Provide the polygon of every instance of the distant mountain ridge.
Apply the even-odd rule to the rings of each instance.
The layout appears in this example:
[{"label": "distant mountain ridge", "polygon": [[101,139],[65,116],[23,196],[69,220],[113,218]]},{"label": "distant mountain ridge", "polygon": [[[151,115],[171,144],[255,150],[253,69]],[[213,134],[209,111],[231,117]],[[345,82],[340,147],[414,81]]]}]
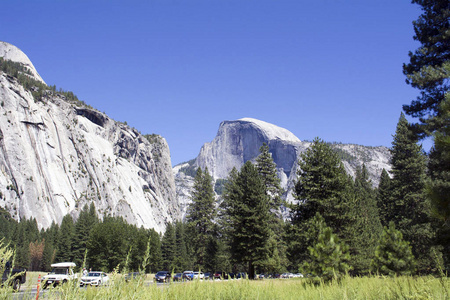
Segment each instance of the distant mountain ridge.
[{"label": "distant mountain ridge", "polygon": [[[233,121],[224,121],[220,124],[217,135],[212,142],[206,143],[201,148],[198,156],[189,162],[173,167],[177,188],[178,200],[186,207],[190,201],[190,191],[193,182],[192,175],[198,167],[207,168],[214,179],[225,179],[233,168],[239,169],[247,161],[254,162],[259,153],[259,149],[263,143],[267,144],[273,159],[277,166],[278,175],[286,192],[284,198],[289,201],[293,200],[292,192],[297,178],[298,162],[300,155],[310,146],[311,142],[303,142],[288,130],[266,122],[250,118],[245,118]],[[331,144],[341,157],[347,173],[354,177],[357,168],[365,164],[374,185],[378,185],[382,169],[390,170],[390,153],[387,147],[372,147],[350,144]]]}]

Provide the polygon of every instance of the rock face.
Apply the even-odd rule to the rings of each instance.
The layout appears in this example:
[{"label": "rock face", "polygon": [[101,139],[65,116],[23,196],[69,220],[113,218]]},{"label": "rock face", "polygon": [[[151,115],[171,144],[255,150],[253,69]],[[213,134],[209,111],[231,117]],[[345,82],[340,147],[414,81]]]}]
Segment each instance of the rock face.
[{"label": "rock face", "polygon": [[[207,168],[215,180],[226,178],[234,166],[239,170],[246,161],[254,161],[259,154],[259,149],[263,143],[267,144],[273,159],[277,166],[278,175],[286,192],[284,196],[289,202],[293,200],[292,192],[297,178],[298,162],[300,155],[310,146],[311,142],[302,142],[288,130],[279,127],[256,119],[246,118],[233,121],[225,121],[220,124],[217,135],[212,142],[204,144],[197,158],[187,163],[174,167],[174,172],[176,179],[178,200],[186,206],[189,202],[190,192],[192,185],[192,174],[198,167]],[[354,176],[357,168],[365,164],[367,168],[374,187],[378,185],[382,169],[391,170],[389,149],[385,147],[370,147],[348,144],[332,144],[333,148],[338,152],[342,159],[347,173]]]},{"label": "rock face", "polygon": [[[171,165],[169,148],[165,140],[158,135],[143,136],[138,131],[111,119],[107,116],[76,101],[70,101],[62,94],[47,89],[41,98],[37,99],[19,83],[17,79],[0,71],[0,207],[7,209],[15,219],[35,217],[40,227],[48,227],[53,221],[60,222],[65,214],[69,213],[76,217],[84,205],[94,202],[100,216],[107,214],[122,216],[130,223],[163,232],[167,223],[180,218],[180,212]],[[24,53],[17,53],[18,49],[8,44],[0,43],[0,55],[26,64],[30,70],[35,70]],[[36,71],[32,77],[43,83]]]}]

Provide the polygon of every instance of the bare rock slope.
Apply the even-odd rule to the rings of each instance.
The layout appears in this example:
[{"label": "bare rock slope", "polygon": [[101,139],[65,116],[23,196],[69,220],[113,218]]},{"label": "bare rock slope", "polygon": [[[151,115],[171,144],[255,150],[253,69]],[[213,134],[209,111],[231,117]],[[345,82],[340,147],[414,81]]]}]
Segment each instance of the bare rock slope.
[{"label": "bare rock slope", "polygon": [[[169,148],[164,138],[156,135],[143,136],[138,131],[118,122],[78,101],[72,101],[63,94],[47,89],[39,96],[33,96],[32,91],[38,87],[26,88],[14,77],[0,71],[0,207],[6,208],[16,219],[35,217],[40,227],[47,227],[54,221],[59,223],[64,215],[70,212],[75,218],[84,205],[94,202],[101,217],[106,214],[122,216],[130,223],[164,232],[166,223],[180,218],[180,210],[176,196],[174,179],[172,171]],[[44,83],[25,54],[14,46],[0,42],[0,56],[24,64],[30,71],[37,83]]]}]

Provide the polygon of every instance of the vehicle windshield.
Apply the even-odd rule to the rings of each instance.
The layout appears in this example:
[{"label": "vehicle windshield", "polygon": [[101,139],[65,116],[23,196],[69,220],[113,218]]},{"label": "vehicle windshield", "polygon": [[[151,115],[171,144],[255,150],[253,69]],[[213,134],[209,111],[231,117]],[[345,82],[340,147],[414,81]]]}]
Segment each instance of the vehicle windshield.
[{"label": "vehicle windshield", "polygon": [[88,277],[100,277],[101,274],[97,272],[90,272],[89,274],[88,272]]},{"label": "vehicle windshield", "polygon": [[161,272],[156,272],[158,273],[155,275],[160,276],[166,275],[167,272],[163,272],[159,271]]},{"label": "vehicle windshield", "polygon": [[64,275],[68,273],[68,269],[64,268],[57,268],[53,269],[51,273],[54,274]]}]

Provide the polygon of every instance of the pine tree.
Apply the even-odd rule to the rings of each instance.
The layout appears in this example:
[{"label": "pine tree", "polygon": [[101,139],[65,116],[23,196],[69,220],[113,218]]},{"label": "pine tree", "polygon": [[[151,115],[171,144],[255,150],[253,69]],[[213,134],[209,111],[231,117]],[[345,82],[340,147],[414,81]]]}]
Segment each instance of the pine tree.
[{"label": "pine tree", "polygon": [[280,180],[277,175],[277,171],[276,166],[269,151],[269,147],[264,143],[260,148],[260,154],[256,159],[256,168],[264,183],[266,195],[269,197],[270,213],[271,218],[268,222],[271,226],[271,235],[269,240],[270,258],[267,260],[264,268],[266,272],[275,273],[283,271],[286,267],[287,263],[286,252],[286,246],[283,239],[284,233],[284,224],[280,208],[282,203],[281,197],[283,193],[283,189],[281,187]]},{"label": "pine tree", "polygon": [[324,219],[326,224],[345,241],[352,239],[352,230],[354,215],[354,206],[351,202],[353,197],[352,192],[352,183],[350,178],[346,173],[343,165],[337,153],[327,144],[316,137],[311,146],[305,152],[301,154],[301,160],[299,163],[298,180],[295,187],[295,196],[299,203],[291,206],[291,221],[293,227],[289,229],[289,233],[287,237],[289,241],[289,257],[291,261],[300,262],[309,258],[308,247],[312,245],[312,238],[307,235],[315,233],[313,219],[318,212]]},{"label": "pine tree", "polygon": [[350,268],[347,262],[350,260],[349,248],[345,243],[341,242],[337,235],[333,233],[331,228],[326,226],[323,218],[317,213],[313,220],[313,221],[319,229],[319,233],[317,238],[317,242],[312,246],[308,247],[310,257],[310,261],[303,264],[303,272],[312,274],[312,275],[320,277],[322,280],[327,281],[334,279],[338,279],[343,275],[347,273]]},{"label": "pine tree", "polygon": [[391,220],[392,222],[394,217],[390,214],[395,211],[395,203],[393,203],[393,198],[391,195],[391,179],[387,171],[383,168],[380,178],[380,182],[378,186],[377,195],[377,204],[379,211],[380,219],[382,226],[387,226]]},{"label": "pine tree", "polygon": [[450,38],[448,31],[450,28],[450,5],[448,0],[413,0],[412,2],[421,6],[423,12],[417,20],[413,23],[415,32],[414,39],[421,43],[420,47],[413,52],[409,53],[410,59],[410,63],[403,66],[403,71],[407,78],[407,83],[421,91],[420,96],[409,105],[404,105],[403,109],[409,115],[420,118],[419,132],[428,135],[442,127],[440,117],[441,113],[440,108],[440,103],[444,101],[445,96],[450,90],[449,82],[450,74],[448,70],[450,62]]},{"label": "pine tree", "polygon": [[361,169],[357,169],[355,181],[355,193],[356,201],[355,210],[356,208],[354,229],[355,233],[351,243],[352,262],[353,272],[357,274],[367,274],[370,270],[370,263],[375,254],[375,250],[374,246],[378,243],[383,229],[380,221],[375,192],[372,187],[368,172],[364,164]]},{"label": "pine tree", "polygon": [[395,209],[390,214],[396,226],[402,233],[405,239],[411,244],[413,253],[417,260],[419,272],[429,272],[431,262],[433,261],[430,251],[435,234],[435,228],[433,228],[430,217],[430,203],[425,194],[426,172],[426,159],[423,153],[421,146],[417,144],[417,139],[409,126],[408,122],[402,112],[398,123],[391,150],[392,156],[392,168],[391,172],[393,176],[391,183],[392,196],[395,204]]},{"label": "pine tree", "polygon": [[[175,244],[176,242],[175,256],[173,264],[174,269],[179,271],[183,271],[191,267],[190,260],[189,262],[186,245],[186,241],[185,224],[179,221],[175,222]],[[193,269],[197,270],[196,268]]]},{"label": "pine tree", "polygon": [[175,228],[174,224],[170,223],[168,223],[166,227],[166,230],[162,238],[161,244],[162,256],[162,265],[163,269],[167,271],[171,271],[175,267],[174,263],[176,252],[176,239]]},{"label": "pine tree", "polygon": [[72,216],[68,214],[63,217],[59,232],[57,248],[56,260],[60,262],[68,262],[73,261],[74,256],[73,253],[73,244],[75,232],[75,228]]},{"label": "pine tree", "polygon": [[188,226],[192,228],[192,243],[195,245],[194,250],[194,269],[204,269],[207,263],[206,260],[208,243],[213,235],[214,220],[216,216],[215,201],[213,186],[213,180],[209,173],[207,168],[203,171],[199,167],[194,180],[194,184],[191,198],[192,200],[188,207],[186,218]]},{"label": "pine tree", "polygon": [[98,223],[98,218],[96,213],[95,206],[92,201],[89,207],[86,203],[81,211],[79,216],[75,224],[75,229],[73,247],[74,262],[80,266],[83,264],[86,248],[87,250],[87,241],[88,241],[91,229]]},{"label": "pine tree", "polygon": [[149,236],[150,234],[150,251],[149,266],[150,270],[148,270],[152,273],[156,273],[156,272],[161,270],[162,266],[162,257],[161,242],[161,238],[159,234],[153,229],[150,229]]},{"label": "pine tree", "polygon": [[226,209],[225,213],[228,224],[228,237],[231,259],[236,263],[246,265],[248,274],[250,279],[254,279],[255,272],[255,268],[264,264],[268,257],[269,252],[268,245],[268,240],[270,236],[270,228],[268,222],[270,215],[269,204],[269,200],[265,192],[265,186],[255,166],[249,161],[244,164],[239,173],[232,172],[229,178],[224,195],[224,200]]},{"label": "pine tree", "polygon": [[371,264],[373,271],[386,275],[410,275],[414,272],[415,264],[414,257],[411,250],[411,247],[408,242],[404,240],[401,232],[395,228],[395,224],[391,221],[389,227],[384,227],[381,239],[375,253],[375,257]]}]

